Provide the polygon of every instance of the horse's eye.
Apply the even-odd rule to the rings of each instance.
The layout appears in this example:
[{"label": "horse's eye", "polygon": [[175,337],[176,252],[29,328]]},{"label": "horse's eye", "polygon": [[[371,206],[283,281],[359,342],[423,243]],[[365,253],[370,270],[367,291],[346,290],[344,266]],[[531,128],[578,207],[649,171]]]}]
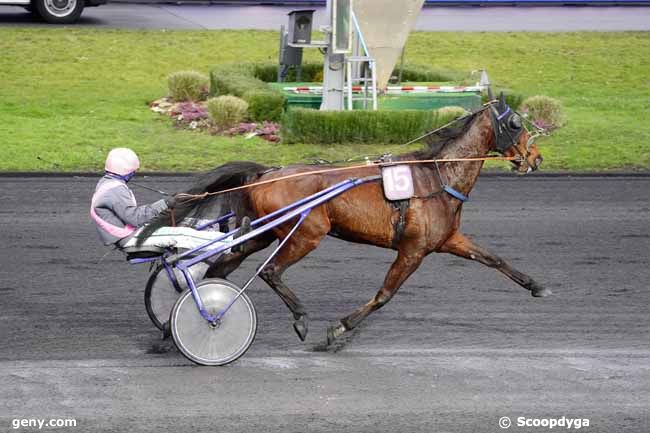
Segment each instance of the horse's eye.
[{"label": "horse's eye", "polygon": [[522,128],[522,124],[520,116],[515,114],[509,119],[509,126],[513,129],[517,130]]}]

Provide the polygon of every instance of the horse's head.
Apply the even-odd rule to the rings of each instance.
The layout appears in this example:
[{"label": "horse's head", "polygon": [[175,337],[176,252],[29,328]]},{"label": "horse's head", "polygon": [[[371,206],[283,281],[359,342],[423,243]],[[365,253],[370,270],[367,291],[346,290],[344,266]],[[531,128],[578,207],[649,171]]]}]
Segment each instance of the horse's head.
[{"label": "horse's head", "polygon": [[501,93],[498,103],[490,104],[490,110],[494,135],[494,150],[502,154],[507,157],[516,157],[513,161],[514,169],[518,174],[525,174],[537,170],[542,163],[543,159],[534,141],[535,135],[531,135],[528,130],[524,127],[521,116],[506,104],[504,95]]}]

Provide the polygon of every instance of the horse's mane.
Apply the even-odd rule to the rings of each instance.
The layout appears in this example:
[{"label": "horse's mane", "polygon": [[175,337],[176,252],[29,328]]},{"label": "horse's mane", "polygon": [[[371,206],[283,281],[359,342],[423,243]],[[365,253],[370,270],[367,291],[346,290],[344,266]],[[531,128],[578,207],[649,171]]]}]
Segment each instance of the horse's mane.
[{"label": "horse's mane", "polygon": [[481,109],[465,115],[457,119],[453,124],[429,134],[422,139],[426,145],[424,149],[406,154],[399,155],[400,159],[412,159],[416,160],[435,159],[449,144],[454,142],[466,134],[483,109]]}]

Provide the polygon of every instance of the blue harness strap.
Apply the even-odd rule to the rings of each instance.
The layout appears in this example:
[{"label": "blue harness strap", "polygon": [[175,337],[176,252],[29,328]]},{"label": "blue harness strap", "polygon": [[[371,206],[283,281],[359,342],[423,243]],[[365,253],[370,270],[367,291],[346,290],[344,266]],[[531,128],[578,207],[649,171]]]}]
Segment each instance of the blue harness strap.
[{"label": "blue harness strap", "polygon": [[462,202],[467,202],[469,198],[465,195],[456,190],[448,185],[444,184],[446,185],[443,185],[443,190],[450,195],[455,198],[461,201]]},{"label": "blue harness strap", "polygon": [[435,165],[437,176],[443,191],[444,191],[453,197],[463,202],[467,202],[469,198],[449,185],[444,181],[437,162],[436,161]]}]

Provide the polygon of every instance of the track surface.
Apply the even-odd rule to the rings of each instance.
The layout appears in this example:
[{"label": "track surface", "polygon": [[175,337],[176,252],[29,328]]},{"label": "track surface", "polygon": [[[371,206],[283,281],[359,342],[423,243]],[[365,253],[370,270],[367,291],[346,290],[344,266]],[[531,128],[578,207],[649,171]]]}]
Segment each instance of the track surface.
[{"label": "track surface", "polygon": [[[142,297],[147,269],[129,265],[114,251],[97,264],[106,250],[100,246],[86,212],[94,181],[86,178],[0,179],[0,235],[4,248],[0,261],[0,431],[10,431],[13,418],[77,418],[78,428],[58,431],[108,432],[268,432],[343,431],[366,432],[497,432],[499,416],[542,418],[590,418],[590,426],[584,432],[648,432],[650,391],[649,306],[650,178],[482,178],[465,208],[464,231],[555,291],[551,298],[536,299],[491,269],[452,257],[433,254],[386,307],[373,315],[356,331],[330,351],[315,351],[324,338],[326,326],[369,299],[378,288],[394,253],[331,239],[288,273],[286,280],[299,293],[311,315],[309,341],[301,344],[292,332],[289,313],[276,295],[258,281],[249,291],[260,317],[257,340],[243,359],[225,368],[195,368],[167,343],[161,343],[143,308]],[[145,180],[168,191],[181,190],[188,178]],[[232,279],[241,282],[259,262],[260,256],[254,256]],[[535,432],[549,429],[513,427],[507,431]],[[155,198],[147,193],[138,195],[142,202]]]},{"label": "track surface", "polygon": [[[650,8],[646,7],[432,7],[424,7],[418,19],[416,29],[423,31],[632,31],[650,31]],[[154,0],[147,4],[112,3],[95,8],[86,8],[77,26],[147,29],[242,29],[279,30],[280,26],[287,24],[287,12],[306,7],[296,6],[234,6],[195,4],[168,4]],[[21,7],[0,7],[0,25],[29,26],[47,26],[36,20]],[[325,8],[316,6],[314,29],[325,22]]]}]

